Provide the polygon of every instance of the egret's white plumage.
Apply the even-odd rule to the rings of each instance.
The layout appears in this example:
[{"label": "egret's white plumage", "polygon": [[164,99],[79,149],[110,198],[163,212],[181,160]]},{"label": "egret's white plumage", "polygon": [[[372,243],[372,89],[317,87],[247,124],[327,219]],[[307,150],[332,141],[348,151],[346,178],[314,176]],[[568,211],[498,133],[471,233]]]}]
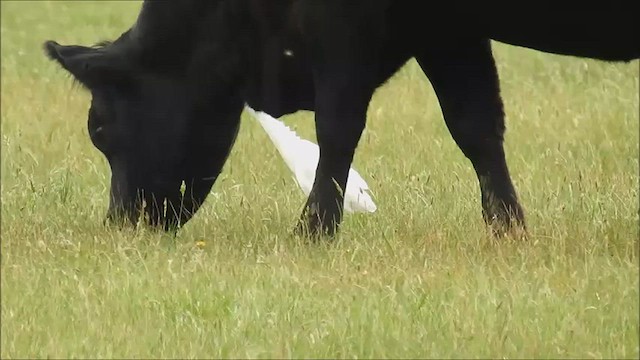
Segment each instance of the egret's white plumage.
[{"label": "egret's white plumage", "polygon": [[[272,141],[288,167],[293,172],[295,180],[305,195],[309,196],[314,182],[316,169],[319,159],[319,147],[314,143],[300,137],[282,122],[263,112],[258,112],[247,106],[246,110],[256,118]],[[354,169],[350,167],[344,199],[344,211],[348,213],[359,212],[375,212],[377,207],[368,193],[369,188],[366,182]]]}]

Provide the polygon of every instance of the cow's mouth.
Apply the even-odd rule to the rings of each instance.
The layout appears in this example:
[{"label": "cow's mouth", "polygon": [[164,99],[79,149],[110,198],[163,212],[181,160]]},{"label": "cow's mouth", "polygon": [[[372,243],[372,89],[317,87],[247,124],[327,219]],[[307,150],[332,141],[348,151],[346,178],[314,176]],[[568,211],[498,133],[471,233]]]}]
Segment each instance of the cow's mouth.
[{"label": "cow's mouth", "polygon": [[187,223],[199,209],[205,200],[215,180],[212,178],[180,183],[180,186],[175,186],[169,191],[152,191],[139,190],[134,198],[122,203],[112,198],[107,215],[107,219],[110,223],[125,224],[137,226],[141,219],[150,228],[167,231],[175,231]]},{"label": "cow's mouth", "polygon": [[180,191],[174,191],[164,196],[158,196],[154,193],[144,194],[144,212],[143,212],[145,223],[153,228],[164,228],[164,230],[169,230],[177,228],[182,224],[182,219],[188,217],[184,216],[190,212],[185,206],[184,197]]}]

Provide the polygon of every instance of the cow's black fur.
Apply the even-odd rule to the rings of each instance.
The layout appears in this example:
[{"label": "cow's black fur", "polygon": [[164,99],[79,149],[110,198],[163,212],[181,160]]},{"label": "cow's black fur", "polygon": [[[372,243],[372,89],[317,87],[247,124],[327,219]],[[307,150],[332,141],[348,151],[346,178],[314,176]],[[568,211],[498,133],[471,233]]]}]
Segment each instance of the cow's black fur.
[{"label": "cow's black fur", "polygon": [[[349,168],[365,123],[368,104],[374,91],[411,58],[415,57],[435,89],[447,125],[456,143],[475,168],[479,180],[484,218],[489,223],[511,228],[524,223],[524,215],[511,181],[503,149],[504,117],[498,76],[491,50],[491,40],[553,53],[613,61],[629,61],[640,57],[640,46],[632,4],[584,3],[570,10],[547,8],[537,2],[519,3],[517,8],[490,9],[487,2],[456,4],[455,0],[437,8],[421,1],[361,0],[184,0],[145,2],[135,24],[115,42],[96,47],[63,46],[51,41],[44,43],[48,56],[58,62],[93,93],[88,125],[92,141],[106,156],[112,169],[110,219],[121,213],[135,222],[143,199],[150,222],[170,226],[188,221],[206,197],[222,169],[237,134],[240,116],[245,104],[277,117],[300,110],[315,110],[316,133],[321,153],[314,185],[305,207],[300,227],[315,233],[334,233],[341,221],[342,203],[339,187],[344,189]],[[183,180],[186,184],[186,197],[178,191]]]}]

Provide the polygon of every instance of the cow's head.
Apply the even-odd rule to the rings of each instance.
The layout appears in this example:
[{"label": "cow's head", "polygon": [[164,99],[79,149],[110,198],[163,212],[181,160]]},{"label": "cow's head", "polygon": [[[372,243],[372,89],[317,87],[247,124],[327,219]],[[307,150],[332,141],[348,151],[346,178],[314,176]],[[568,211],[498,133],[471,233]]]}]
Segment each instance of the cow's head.
[{"label": "cow's head", "polygon": [[[88,116],[88,130],[92,143],[108,160],[111,170],[110,202],[107,219],[136,223],[143,213],[149,224],[161,226],[168,229],[188,221],[204,201],[221,171],[236,137],[241,113],[245,104],[277,116],[313,106],[313,88],[309,65],[301,61],[293,50],[275,45],[278,41],[264,47],[265,54],[256,53],[252,61],[242,64],[230,63],[231,55],[201,52],[201,59],[187,59],[184,64],[171,63],[163,68],[148,65],[152,62],[116,43],[96,47],[64,46],[52,41],[46,41],[45,48],[47,55],[58,63],[91,93],[92,98]],[[227,77],[229,68],[246,72],[246,76]]]},{"label": "cow's head", "polygon": [[63,46],[49,40],[44,47],[49,57],[57,62],[91,92],[92,98],[88,116],[88,130],[92,143],[108,160],[112,172],[108,220],[126,220],[136,224],[143,209],[149,224],[171,228],[179,222],[184,224],[205,200],[228,155],[236,136],[243,104],[240,98],[231,93],[217,92],[215,101],[206,102],[207,107],[195,102],[187,82],[182,76],[148,71],[113,47]]}]

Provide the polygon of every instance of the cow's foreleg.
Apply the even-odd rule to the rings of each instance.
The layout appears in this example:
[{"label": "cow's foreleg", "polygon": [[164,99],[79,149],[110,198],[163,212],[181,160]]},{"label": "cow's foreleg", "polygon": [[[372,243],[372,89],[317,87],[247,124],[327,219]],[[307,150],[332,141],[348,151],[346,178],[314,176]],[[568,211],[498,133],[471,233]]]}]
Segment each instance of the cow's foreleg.
[{"label": "cow's foreleg", "polygon": [[345,190],[349,169],[366,120],[366,113],[372,94],[381,81],[380,64],[383,52],[385,11],[382,3],[365,0],[342,1],[338,0],[306,1],[299,22],[312,64],[315,95],[315,114],[316,132],[320,153],[314,184],[302,214],[298,231],[310,235],[333,235],[341,224]]},{"label": "cow's foreleg", "polygon": [[367,74],[353,68],[336,71],[323,69],[318,69],[316,76],[317,81],[316,90],[316,134],[320,151],[320,157],[313,187],[302,214],[301,221],[297,229],[299,233],[310,235],[334,235],[341,222],[344,198],[343,193],[345,189],[349,170],[358,143],[365,125],[367,109],[373,90],[366,80]]},{"label": "cow's foreleg", "polygon": [[495,233],[502,234],[507,231],[525,228],[524,214],[519,202],[508,171],[503,145],[503,135],[505,131],[503,105],[500,94],[499,79],[492,54],[489,39],[457,39],[429,45],[424,47],[416,58],[430,81],[438,97],[445,121],[454,139],[466,157],[471,161],[477,174],[480,186],[484,220],[491,226]]}]

